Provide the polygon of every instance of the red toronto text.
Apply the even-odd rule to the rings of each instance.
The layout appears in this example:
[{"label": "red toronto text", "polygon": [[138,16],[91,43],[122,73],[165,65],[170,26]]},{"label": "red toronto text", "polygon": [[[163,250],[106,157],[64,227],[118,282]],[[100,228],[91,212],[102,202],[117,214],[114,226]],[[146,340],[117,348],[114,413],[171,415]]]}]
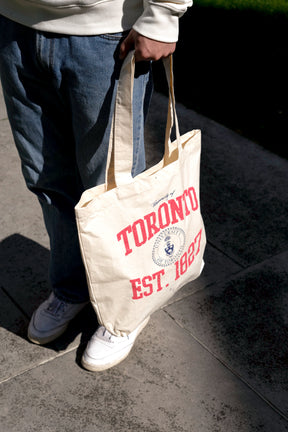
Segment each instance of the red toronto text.
[{"label": "red toronto text", "polygon": [[192,212],[190,211],[196,211],[199,207],[195,189],[191,187],[183,191],[183,194],[175,198],[162,203],[157,210],[146,215],[142,218],[135,221],[133,224],[126,227],[117,234],[117,238],[119,242],[122,241],[125,249],[125,255],[129,255],[132,251],[134,246],[139,247],[143,245],[162,229],[163,229],[182,220]]}]

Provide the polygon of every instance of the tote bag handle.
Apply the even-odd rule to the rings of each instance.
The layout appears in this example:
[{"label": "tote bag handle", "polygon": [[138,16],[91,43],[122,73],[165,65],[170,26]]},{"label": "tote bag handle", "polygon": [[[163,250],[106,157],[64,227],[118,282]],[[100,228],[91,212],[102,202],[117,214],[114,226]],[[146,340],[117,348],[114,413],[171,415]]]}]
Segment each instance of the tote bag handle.
[{"label": "tote bag handle", "polygon": [[[133,92],[135,65],[134,51],[130,51],[125,59],[122,66],[118,83],[110,136],[108,153],[106,171],[106,178],[105,182],[107,190],[129,183],[133,181],[131,173],[133,162]],[[175,149],[171,144],[171,132],[175,120],[175,129],[178,152],[181,152],[182,148],[180,137],[178,121],[176,112],[174,92],[174,84],[172,56],[163,60],[164,67],[169,90],[169,98],[165,137],[164,165],[168,163],[171,154]]]}]

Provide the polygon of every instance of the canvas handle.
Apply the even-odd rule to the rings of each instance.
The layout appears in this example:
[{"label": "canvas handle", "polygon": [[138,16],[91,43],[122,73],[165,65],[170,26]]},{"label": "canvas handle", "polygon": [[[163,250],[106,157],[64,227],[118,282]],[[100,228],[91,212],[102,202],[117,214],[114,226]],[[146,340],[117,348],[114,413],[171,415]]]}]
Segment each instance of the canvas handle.
[{"label": "canvas handle", "polygon": [[[133,162],[133,92],[135,65],[134,51],[130,51],[124,61],[121,70],[117,89],[114,112],[112,123],[109,146],[106,173],[106,186],[108,190],[116,186],[120,186],[132,182],[132,176],[131,174]],[[174,119],[175,125],[176,140],[179,153],[182,148],[180,141],[180,136],[175,104],[173,74],[172,56],[163,60],[169,91],[169,98],[165,137],[165,144],[164,161],[169,160],[170,155],[173,150],[170,138]]]}]

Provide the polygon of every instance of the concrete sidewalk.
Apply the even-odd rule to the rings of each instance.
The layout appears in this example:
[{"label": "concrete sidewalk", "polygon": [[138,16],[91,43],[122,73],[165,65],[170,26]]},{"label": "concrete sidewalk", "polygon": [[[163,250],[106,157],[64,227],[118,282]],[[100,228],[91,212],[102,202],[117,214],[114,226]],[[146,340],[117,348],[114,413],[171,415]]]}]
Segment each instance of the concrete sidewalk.
[{"label": "concrete sidewalk", "polygon": [[[145,330],[139,337],[128,359],[113,369],[95,375],[84,370],[78,365],[86,342],[95,329],[96,321],[93,311],[89,306],[57,342],[45,347],[36,346],[27,341],[26,330],[32,312],[49,293],[47,280],[48,242],[38,202],[25,187],[1,95],[0,104],[1,226],[0,353],[0,432],[7,432],[223,432],[288,432],[288,238],[288,161],[280,158],[218,124],[178,105],[181,133],[194,128],[201,128],[203,137],[201,181],[202,211],[206,226],[208,242],[205,258],[206,266],[202,276],[194,283],[184,287],[166,307],[154,314]],[[156,94],[151,108],[147,136],[147,158],[149,165],[161,156],[158,142],[163,142],[167,101],[164,96]]]}]

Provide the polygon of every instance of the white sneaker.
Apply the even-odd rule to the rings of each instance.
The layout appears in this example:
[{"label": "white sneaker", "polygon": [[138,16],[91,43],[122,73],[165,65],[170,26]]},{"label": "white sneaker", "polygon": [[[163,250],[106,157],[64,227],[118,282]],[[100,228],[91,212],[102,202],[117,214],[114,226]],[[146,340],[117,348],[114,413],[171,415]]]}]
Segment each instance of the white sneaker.
[{"label": "white sneaker", "polygon": [[88,302],[76,304],[67,303],[58,299],[52,292],[48,299],[42,303],[34,313],[31,319],[28,329],[28,338],[33,342],[37,344],[46,344],[54,340],[64,333],[67,328],[69,323],[85,306]]},{"label": "white sneaker", "polygon": [[127,336],[123,337],[117,337],[113,335],[104,327],[100,326],[90,340],[82,357],[82,366],[86,369],[93,372],[106,370],[116,365],[125,359],[130,352],[137,337],[148,322],[150,317],[149,317],[131,333]]}]

